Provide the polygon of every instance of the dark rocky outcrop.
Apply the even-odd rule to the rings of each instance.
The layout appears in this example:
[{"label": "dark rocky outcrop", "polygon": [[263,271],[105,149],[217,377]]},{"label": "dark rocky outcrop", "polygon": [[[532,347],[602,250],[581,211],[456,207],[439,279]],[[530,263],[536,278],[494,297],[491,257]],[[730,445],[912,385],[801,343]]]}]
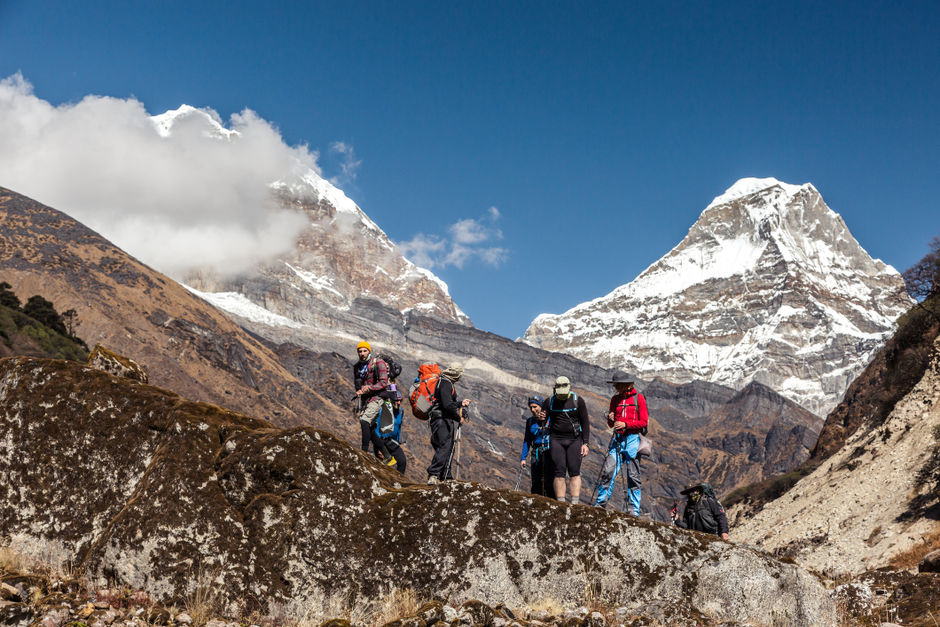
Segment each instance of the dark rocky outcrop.
[{"label": "dark rocky outcrop", "polygon": [[434,487],[411,484],[331,435],[308,427],[283,428],[208,404],[190,402],[164,390],[69,362],[9,357],[0,365],[0,530],[21,552],[59,546],[93,582],[115,582],[148,591],[157,601],[181,600],[206,576],[227,603],[263,608],[274,601],[311,616],[323,615],[332,600],[382,597],[394,586],[413,588],[426,597],[514,604],[545,597],[575,603],[589,589],[613,603],[643,609],[643,614],[671,624],[704,621],[829,625],[835,621],[833,606],[822,585],[806,572],[754,550],[669,526],[581,506],[565,506],[545,499],[458,481]]}]

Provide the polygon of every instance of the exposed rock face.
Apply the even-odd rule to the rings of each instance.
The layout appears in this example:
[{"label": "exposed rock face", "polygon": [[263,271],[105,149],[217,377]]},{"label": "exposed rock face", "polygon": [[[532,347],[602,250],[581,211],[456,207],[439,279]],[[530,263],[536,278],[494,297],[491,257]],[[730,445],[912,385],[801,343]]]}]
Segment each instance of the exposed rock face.
[{"label": "exposed rock face", "polygon": [[149,383],[149,378],[145,369],[138,363],[105,348],[98,344],[93,349],[88,359],[88,366],[115,376],[127,378],[144,383]]},{"label": "exposed rock face", "polygon": [[[593,509],[459,482],[432,487],[412,485],[330,435],[310,428],[277,429],[270,423],[183,399],[165,391],[68,362],[10,358],[0,362],[0,530],[22,553],[55,543],[72,553],[93,582],[111,581],[143,589],[160,601],[182,601],[203,572],[232,608],[237,598],[263,610],[273,601],[315,617],[324,615],[331,600],[381,597],[393,585],[437,597],[517,604],[540,598],[574,601],[590,586],[605,597],[671,624],[706,620],[813,625],[834,624],[834,607],[821,583],[804,571],[748,548],[672,527]],[[527,525],[518,525],[520,512],[524,512]]]},{"label": "exposed rock face", "polygon": [[911,305],[898,272],[880,261],[871,259],[849,232],[841,217],[828,208],[813,185],[792,186],[772,179],[742,179],[705,209],[686,237],[675,248],[632,281],[605,296],[577,306],[561,315],[542,314],[526,330],[524,341],[546,349],[563,351],[604,367],[624,364],[644,377],[660,376],[678,382],[707,380],[739,389],[751,381],[762,383],[821,416],[827,414],[893,328],[896,318]]},{"label": "exposed rock face", "polygon": [[[216,293],[215,298],[228,300],[230,305],[251,306],[249,301],[259,303],[268,310],[299,322],[326,326],[331,318],[350,308],[355,300],[362,296],[376,298],[399,311],[413,310],[468,325],[471,321],[451,300],[446,284],[429,271],[418,267],[404,258],[382,229],[339,189],[312,170],[306,168],[296,173],[285,172],[285,178],[272,182],[272,189],[283,205],[304,213],[310,224],[299,236],[294,251],[265,265],[251,278],[222,280],[208,273],[194,273],[185,282],[200,290]],[[224,128],[208,112],[185,106],[153,118],[156,129],[163,136],[172,136],[174,124],[181,123],[203,125],[206,136],[226,142],[239,133]]]},{"label": "exposed rock face", "polygon": [[[856,573],[888,565],[893,556],[910,549],[939,528],[940,506],[940,344],[935,331],[927,343],[927,358],[917,382],[884,415],[874,414],[854,424],[841,447],[822,461],[816,469],[789,490],[739,526],[736,536],[781,555],[790,555],[802,564],[820,571]],[[893,395],[889,381],[897,372],[892,368],[885,368],[886,356],[880,355],[870,367],[868,382],[874,393]],[[845,412],[833,412],[830,419],[857,415],[856,411],[848,405]],[[882,352],[889,354],[898,348],[896,344]],[[914,321],[911,328],[920,328]]]}]

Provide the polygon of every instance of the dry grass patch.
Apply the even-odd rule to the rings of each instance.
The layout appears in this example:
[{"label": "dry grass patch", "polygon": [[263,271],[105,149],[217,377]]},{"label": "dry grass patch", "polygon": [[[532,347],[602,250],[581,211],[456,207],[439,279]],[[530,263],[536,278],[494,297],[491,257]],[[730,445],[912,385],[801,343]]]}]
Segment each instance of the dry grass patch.
[{"label": "dry grass patch", "polygon": [[219,616],[221,610],[218,589],[213,580],[214,578],[209,572],[200,570],[197,575],[193,590],[186,599],[185,606],[186,612],[192,620],[193,627],[205,627],[208,621]]},{"label": "dry grass patch", "polygon": [[403,617],[408,617],[416,614],[421,605],[417,593],[410,587],[405,589],[396,589],[383,597],[377,602],[371,622],[377,625],[383,625]]},{"label": "dry grass patch", "polygon": [[891,558],[890,563],[891,566],[900,570],[911,570],[916,571],[919,563],[926,555],[936,550],[940,550],[940,527],[923,536],[920,542],[907,551],[898,554]]}]

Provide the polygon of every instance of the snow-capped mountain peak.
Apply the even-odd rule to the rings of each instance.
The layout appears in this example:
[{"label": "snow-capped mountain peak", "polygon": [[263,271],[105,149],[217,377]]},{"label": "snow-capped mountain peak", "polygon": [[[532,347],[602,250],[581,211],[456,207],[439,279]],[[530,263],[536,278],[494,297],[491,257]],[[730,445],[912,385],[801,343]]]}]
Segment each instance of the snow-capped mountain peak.
[{"label": "snow-capped mountain peak", "polygon": [[785,193],[790,196],[797,194],[801,190],[805,188],[813,188],[812,183],[806,183],[802,185],[796,185],[784,183],[772,177],[762,178],[747,177],[738,180],[722,194],[714,198],[710,204],[706,207],[706,210],[718,205],[725,204],[733,201],[773,187],[778,187]]},{"label": "snow-capped mountain peak", "polygon": [[740,180],[709,204],[681,242],[632,281],[615,289],[608,295],[577,306],[560,315],[542,314],[534,320],[523,339],[542,348],[560,350],[607,367],[621,367],[645,377],[659,376],[681,382],[702,379],[739,388],[756,379],[817,413],[831,409],[909,304],[898,271],[869,256],[849,232],[842,218],[828,207],[812,184],[791,185],[772,178]]},{"label": "snow-capped mountain peak", "polygon": [[205,126],[204,134],[211,137],[226,139],[240,135],[238,131],[225,128],[221,118],[218,113],[210,108],[201,109],[184,104],[177,109],[153,116],[150,118],[161,137],[168,138],[172,135],[172,130],[174,126],[185,121],[195,121]]}]

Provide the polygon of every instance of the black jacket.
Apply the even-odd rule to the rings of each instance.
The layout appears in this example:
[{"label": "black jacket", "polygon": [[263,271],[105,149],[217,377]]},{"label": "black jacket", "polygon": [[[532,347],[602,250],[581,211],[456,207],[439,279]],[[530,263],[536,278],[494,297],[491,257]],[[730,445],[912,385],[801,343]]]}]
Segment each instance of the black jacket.
[{"label": "black jacket", "polygon": [[713,497],[703,494],[696,503],[689,499],[686,504],[683,516],[676,523],[679,527],[720,535],[728,532],[729,528],[726,514],[721,504]]},{"label": "black jacket", "polygon": [[435,414],[434,409],[438,409],[442,418],[458,422],[461,420],[460,414],[461,404],[457,397],[454,382],[446,377],[442,376],[439,380],[436,388],[435,395],[437,399],[436,407],[431,409]]}]

